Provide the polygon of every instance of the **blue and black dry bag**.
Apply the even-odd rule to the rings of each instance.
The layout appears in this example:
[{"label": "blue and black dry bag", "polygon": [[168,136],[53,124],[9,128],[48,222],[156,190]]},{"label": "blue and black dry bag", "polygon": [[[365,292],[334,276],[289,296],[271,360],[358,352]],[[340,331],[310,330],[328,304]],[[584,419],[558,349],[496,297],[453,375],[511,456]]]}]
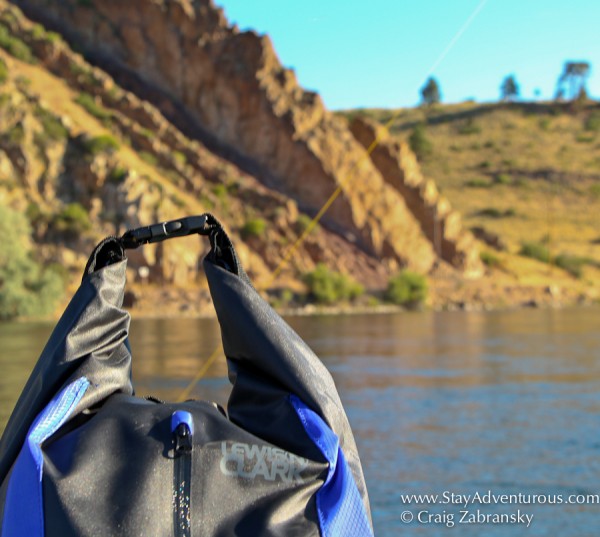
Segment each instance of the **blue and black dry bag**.
[{"label": "blue and black dry bag", "polygon": [[[96,537],[119,536],[126,537],[337,536],[360,537],[372,535],[368,496],[355,442],[332,377],[314,353],[253,289],[222,226],[209,214],[133,230],[118,238],[107,238],[94,249],[80,286],[54,330],[19,399],[0,442],[0,516],[2,537]],[[135,397],[131,381],[131,352],[128,342],[130,315],[122,308],[127,260],[125,249],[191,233],[209,235],[212,248],[203,263],[219,322],[232,388],[226,411],[210,402],[167,403]]]}]

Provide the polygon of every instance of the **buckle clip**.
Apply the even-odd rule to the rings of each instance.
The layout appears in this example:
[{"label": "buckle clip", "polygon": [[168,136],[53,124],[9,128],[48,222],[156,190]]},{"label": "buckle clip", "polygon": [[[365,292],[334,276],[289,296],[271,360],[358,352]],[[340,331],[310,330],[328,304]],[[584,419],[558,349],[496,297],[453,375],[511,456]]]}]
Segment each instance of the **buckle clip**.
[{"label": "buckle clip", "polygon": [[135,249],[144,244],[157,243],[168,239],[190,235],[196,233],[203,235],[208,235],[210,231],[210,226],[207,226],[207,215],[202,215],[198,216],[192,216],[138,228],[126,231],[120,239],[124,249]]}]

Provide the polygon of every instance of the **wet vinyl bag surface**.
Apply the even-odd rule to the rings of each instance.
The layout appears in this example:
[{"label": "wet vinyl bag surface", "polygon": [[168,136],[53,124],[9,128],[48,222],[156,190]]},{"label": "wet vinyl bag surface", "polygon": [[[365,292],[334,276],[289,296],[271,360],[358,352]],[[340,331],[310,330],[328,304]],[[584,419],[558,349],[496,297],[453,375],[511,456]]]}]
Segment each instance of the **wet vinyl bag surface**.
[{"label": "wet vinyl bag surface", "polygon": [[[355,441],[332,378],[317,356],[253,289],[222,226],[209,214],[130,231],[122,237],[104,239],[91,254],[81,285],[54,330],[19,399],[0,442],[0,516],[2,537],[75,536],[369,536],[372,530],[368,498]],[[207,401],[169,403],[135,397],[131,377],[132,354],[128,341],[130,315],[122,308],[127,260],[125,249],[193,233],[210,236],[211,249],[203,263],[220,326],[232,389],[226,411]]]}]

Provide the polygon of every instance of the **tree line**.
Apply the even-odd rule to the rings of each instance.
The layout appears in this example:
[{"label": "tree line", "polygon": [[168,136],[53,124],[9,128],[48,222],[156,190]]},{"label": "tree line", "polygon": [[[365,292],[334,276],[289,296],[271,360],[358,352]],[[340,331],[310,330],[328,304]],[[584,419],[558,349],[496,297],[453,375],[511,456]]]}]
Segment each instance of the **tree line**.
[{"label": "tree line", "polygon": [[[580,61],[567,61],[564,65],[563,70],[558,79],[554,97],[555,100],[569,100],[586,99],[588,95],[586,86],[591,70],[590,62]],[[429,106],[441,102],[442,98],[440,84],[434,77],[430,77],[420,91],[421,97],[421,104]],[[515,75],[511,74],[504,78],[500,86],[500,100],[508,102],[518,99],[520,95],[520,89],[517,81]]]}]

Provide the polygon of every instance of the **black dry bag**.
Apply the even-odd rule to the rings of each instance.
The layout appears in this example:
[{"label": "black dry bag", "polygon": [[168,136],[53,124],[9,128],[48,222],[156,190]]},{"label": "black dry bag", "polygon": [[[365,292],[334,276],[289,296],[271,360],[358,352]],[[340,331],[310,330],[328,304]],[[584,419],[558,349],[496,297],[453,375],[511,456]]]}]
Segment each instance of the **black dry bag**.
[{"label": "black dry bag", "polygon": [[[128,231],[122,238],[107,238],[94,249],[80,286],[49,339],[17,403],[0,442],[0,516],[2,537],[139,536],[227,537],[232,536],[337,536],[360,537],[372,535],[368,498],[357,450],[349,424],[330,374],[299,336],[279,317],[251,286],[221,225],[209,214]],[[212,246],[203,263],[220,326],[232,389],[226,412],[209,402],[162,403],[135,397],[130,379],[131,355],[128,339],[130,315],[122,309],[126,269],[125,249],[193,233],[208,235]]]}]

